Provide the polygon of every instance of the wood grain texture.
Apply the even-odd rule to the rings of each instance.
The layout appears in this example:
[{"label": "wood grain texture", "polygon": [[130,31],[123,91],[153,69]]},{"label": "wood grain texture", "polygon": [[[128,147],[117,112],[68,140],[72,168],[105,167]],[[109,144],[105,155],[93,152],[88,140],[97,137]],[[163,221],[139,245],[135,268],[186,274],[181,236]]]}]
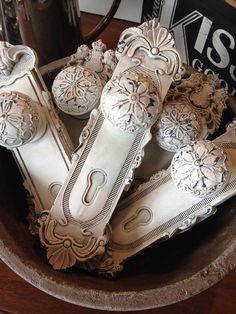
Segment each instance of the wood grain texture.
[{"label": "wood grain texture", "polygon": [[[0,262],[0,311],[12,313],[26,314],[30,313],[39,314],[49,313],[66,314],[76,313],[85,314],[93,314],[91,313],[101,314],[105,311],[89,309],[74,305],[68,303],[52,297],[29,284],[12,271],[2,262]],[[147,313],[152,314],[156,313],[161,314],[181,314],[185,313],[192,314],[234,314],[236,311],[236,269],[235,269],[221,281],[221,282],[204,292],[183,302],[162,308],[142,311],[139,313]],[[115,313],[110,311],[106,311],[106,313]]]},{"label": "wood grain texture", "polygon": [[[50,296],[32,286],[19,277],[2,262],[0,262],[0,313],[17,313],[21,314],[28,313],[40,314],[47,313],[67,314],[76,313],[87,314],[98,313],[104,313],[104,311],[83,308],[79,306],[76,306]],[[144,311],[140,313],[176,314],[184,313],[193,314],[222,314],[220,313],[231,314],[236,313],[236,268],[218,284],[204,292],[183,302],[162,308]],[[113,20],[111,24],[107,30],[103,32],[100,38],[107,44],[108,48],[114,48],[121,32],[126,28],[135,25],[134,23],[125,22],[117,20]],[[84,34],[86,33],[96,25],[100,17],[88,14],[82,14],[82,22]]]}]

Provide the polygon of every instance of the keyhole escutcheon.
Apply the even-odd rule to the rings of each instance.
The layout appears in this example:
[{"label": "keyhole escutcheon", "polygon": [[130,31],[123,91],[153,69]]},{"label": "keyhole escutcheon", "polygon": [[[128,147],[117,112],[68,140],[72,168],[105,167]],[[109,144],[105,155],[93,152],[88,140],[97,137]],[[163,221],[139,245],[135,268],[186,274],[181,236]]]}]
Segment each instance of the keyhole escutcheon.
[{"label": "keyhole escutcheon", "polygon": [[87,180],[87,185],[84,193],[83,200],[84,204],[87,205],[91,205],[95,199],[100,190],[104,187],[107,181],[107,176],[105,172],[103,170],[99,169],[93,169],[89,174]]},{"label": "keyhole escutcheon", "polygon": [[129,232],[139,227],[140,226],[146,225],[150,223],[152,219],[152,210],[151,212],[150,208],[144,207],[140,207],[142,208],[138,208],[133,215],[124,222],[123,227],[125,231]]}]

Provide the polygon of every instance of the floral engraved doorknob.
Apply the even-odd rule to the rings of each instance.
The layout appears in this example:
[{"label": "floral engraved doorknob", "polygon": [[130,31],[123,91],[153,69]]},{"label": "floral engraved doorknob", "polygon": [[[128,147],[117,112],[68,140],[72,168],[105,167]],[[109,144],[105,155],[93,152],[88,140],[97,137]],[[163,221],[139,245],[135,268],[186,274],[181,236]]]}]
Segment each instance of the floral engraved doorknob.
[{"label": "floral engraved doorknob", "polygon": [[206,126],[199,113],[192,107],[190,102],[187,97],[186,97],[180,93],[177,93],[171,89],[168,93],[163,104],[163,110],[158,120],[153,127],[154,135],[156,139],[159,146],[168,151],[177,151],[180,147],[193,141],[206,136]]},{"label": "floral engraved doorknob", "polygon": [[66,68],[59,73],[55,79],[52,87],[52,91],[56,105],[64,112],[71,115],[76,116],[83,116],[89,113],[94,107],[98,106],[102,90],[102,85],[100,79],[96,73],[91,70],[83,68],[82,66],[77,65]]},{"label": "floral engraved doorknob", "polygon": [[[109,239],[107,225],[115,209],[124,188],[132,182],[134,169],[140,165],[144,152],[144,148],[151,138],[151,127],[158,118],[162,109],[162,103],[172,81],[178,78],[182,71],[180,57],[174,46],[174,40],[167,30],[161,27],[156,20],[144,23],[139,27],[125,30],[121,35],[117,48],[119,60],[111,78],[105,86],[102,93],[100,106],[91,112],[90,119],[81,136],[80,146],[76,153],[79,158],[74,162],[64,183],[50,211],[43,214],[43,219],[39,219],[40,227],[40,240],[47,250],[47,257],[54,269],[64,269],[72,266],[78,262],[81,263],[95,260],[104,253]],[[68,235],[73,239],[69,259],[62,240]],[[65,262],[60,262],[61,257]]]},{"label": "floral engraved doorknob", "polygon": [[85,44],[78,47],[77,52],[71,56],[69,61],[66,66],[56,77],[52,86],[52,92],[56,105],[64,112],[68,114],[82,119],[86,118],[91,111],[99,105],[103,87],[111,77],[117,63],[114,50],[107,50],[106,45],[100,40],[97,41],[92,43],[92,50]]},{"label": "floral engraved doorknob", "polygon": [[219,147],[217,147],[213,142],[201,140],[201,141],[194,142],[185,146],[174,155],[171,165],[172,178],[178,188],[183,191],[201,197],[205,197],[218,192],[225,187],[229,180],[230,174],[230,162],[225,152]]},{"label": "floral engraved doorknob", "polygon": [[102,94],[101,105],[102,111],[105,117],[116,127],[125,132],[134,133],[142,131],[151,126],[157,118],[161,111],[162,107],[160,96],[157,88],[148,75],[133,72],[131,71],[127,71],[118,76],[113,77],[106,86]]},{"label": "floral engraved doorknob", "polygon": [[26,95],[18,92],[8,92],[4,93],[0,93],[0,145],[4,146],[8,148],[12,148],[21,146],[29,142],[35,141],[40,138],[45,130],[46,126],[42,111],[39,105]]}]

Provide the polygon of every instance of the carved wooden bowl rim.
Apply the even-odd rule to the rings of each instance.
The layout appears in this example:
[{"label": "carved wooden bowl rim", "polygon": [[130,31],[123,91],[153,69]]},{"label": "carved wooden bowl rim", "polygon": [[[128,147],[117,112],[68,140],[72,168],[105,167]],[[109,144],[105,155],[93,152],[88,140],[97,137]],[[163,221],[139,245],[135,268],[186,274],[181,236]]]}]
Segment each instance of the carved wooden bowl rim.
[{"label": "carved wooden bowl rim", "polygon": [[4,232],[1,231],[0,249],[1,255],[1,259],[16,273],[25,280],[37,288],[57,298],[73,304],[96,309],[121,311],[140,310],[162,307],[185,300],[211,287],[226,276],[229,271],[236,267],[236,238],[232,241],[231,245],[224,250],[221,255],[214,260],[200,271],[186,279],[163,287],[154,289],[137,291],[111,291],[90,289],[86,289],[82,287],[78,287],[76,291],[69,285],[64,282],[58,282],[56,279],[46,275],[39,268],[35,268],[31,265],[26,263],[19,255],[15,254],[14,249],[8,244],[3,244]]}]

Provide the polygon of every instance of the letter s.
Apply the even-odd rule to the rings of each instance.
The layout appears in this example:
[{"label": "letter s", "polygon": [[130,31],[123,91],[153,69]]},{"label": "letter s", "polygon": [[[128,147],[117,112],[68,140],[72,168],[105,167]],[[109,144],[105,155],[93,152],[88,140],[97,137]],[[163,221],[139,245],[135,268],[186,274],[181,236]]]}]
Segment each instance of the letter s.
[{"label": "letter s", "polygon": [[229,48],[232,49],[234,49],[235,45],[235,43],[234,39],[232,35],[226,31],[222,29],[218,29],[213,33],[212,40],[213,47],[214,47],[220,58],[220,61],[218,62],[213,59],[211,55],[212,53],[213,48],[209,47],[207,49],[207,55],[210,61],[216,66],[220,68],[225,68],[229,65],[230,61],[230,57],[228,52],[226,48],[223,44],[220,37],[222,35],[226,36],[229,38],[230,42]]}]

